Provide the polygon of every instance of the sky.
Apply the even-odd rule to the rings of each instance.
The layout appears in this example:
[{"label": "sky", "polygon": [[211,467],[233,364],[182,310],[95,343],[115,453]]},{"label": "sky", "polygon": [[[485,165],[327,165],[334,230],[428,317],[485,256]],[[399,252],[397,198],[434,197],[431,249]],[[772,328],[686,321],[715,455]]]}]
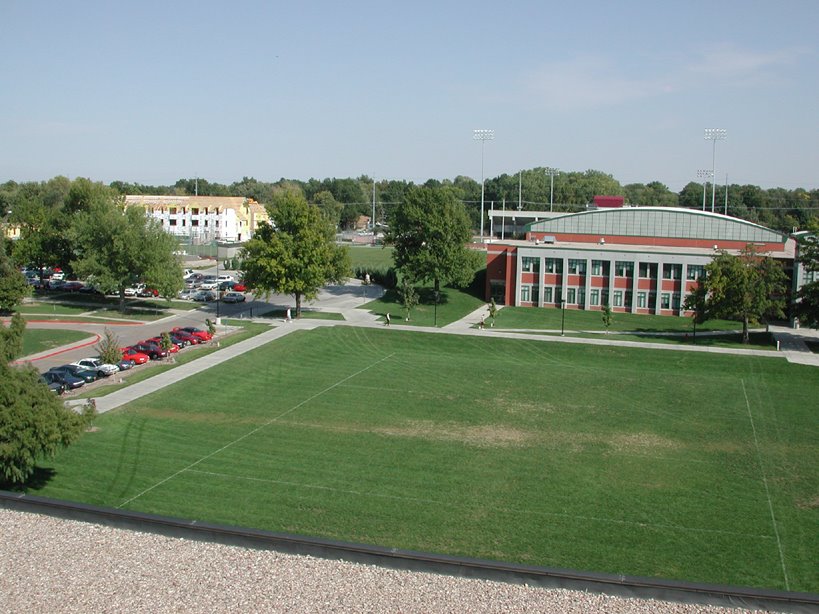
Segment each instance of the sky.
[{"label": "sky", "polygon": [[[463,175],[478,179],[537,167],[608,172],[622,184],[660,181],[676,192],[714,164],[717,181],[773,187],[817,189],[819,185],[819,7],[817,0],[673,2],[638,0],[570,2],[523,1],[345,2],[315,1],[94,1],[0,0],[0,182],[46,180],[57,175],[165,186],[193,176],[228,184],[250,176],[262,181],[359,176],[420,182]],[[705,128],[726,129],[725,141],[705,141]],[[473,129],[494,129],[494,141],[474,141]]]}]

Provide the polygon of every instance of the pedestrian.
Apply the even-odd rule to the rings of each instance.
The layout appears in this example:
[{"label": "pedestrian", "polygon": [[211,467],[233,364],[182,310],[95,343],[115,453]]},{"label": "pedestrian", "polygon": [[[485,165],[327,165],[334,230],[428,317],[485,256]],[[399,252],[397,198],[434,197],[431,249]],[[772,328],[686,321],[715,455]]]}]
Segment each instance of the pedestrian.
[{"label": "pedestrian", "polygon": [[390,326],[391,321],[391,317],[389,312],[387,312],[385,318],[385,326]]},{"label": "pedestrian", "polygon": [[291,322],[291,309],[289,306],[286,311],[286,322]]},{"label": "pedestrian", "polygon": [[485,324],[484,317],[482,315],[479,325],[479,327],[482,331],[485,327]]}]

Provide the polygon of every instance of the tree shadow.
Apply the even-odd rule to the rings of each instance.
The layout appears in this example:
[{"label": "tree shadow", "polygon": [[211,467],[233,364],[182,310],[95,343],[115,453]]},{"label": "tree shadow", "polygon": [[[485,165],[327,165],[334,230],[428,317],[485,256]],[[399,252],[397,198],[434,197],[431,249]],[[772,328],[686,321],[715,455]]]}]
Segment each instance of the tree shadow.
[{"label": "tree shadow", "polygon": [[42,467],[36,466],[31,476],[24,483],[18,484],[13,484],[0,482],[0,487],[11,492],[19,492],[36,491],[41,490],[55,477],[57,472],[52,467]]}]

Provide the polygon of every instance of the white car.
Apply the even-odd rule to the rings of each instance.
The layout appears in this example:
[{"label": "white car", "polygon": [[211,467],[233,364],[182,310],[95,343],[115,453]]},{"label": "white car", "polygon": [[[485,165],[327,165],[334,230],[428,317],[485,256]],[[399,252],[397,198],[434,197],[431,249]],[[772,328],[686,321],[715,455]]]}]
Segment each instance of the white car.
[{"label": "white car", "polygon": [[119,366],[107,363],[103,363],[99,358],[84,358],[86,359],[79,360],[71,364],[88,370],[95,371],[99,376],[108,377],[120,371]]},{"label": "white car", "polygon": [[218,288],[219,282],[215,281],[207,281],[209,282],[204,282],[200,284],[199,289],[202,290],[214,290],[214,291]]},{"label": "white car", "polygon": [[227,274],[223,274],[218,276],[216,282],[221,283],[227,281],[235,281],[235,279],[233,275]]},{"label": "white car", "polygon": [[178,298],[185,300],[191,300],[194,295],[196,294],[197,290],[192,288],[188,288],[183,290],[178,293]]}]

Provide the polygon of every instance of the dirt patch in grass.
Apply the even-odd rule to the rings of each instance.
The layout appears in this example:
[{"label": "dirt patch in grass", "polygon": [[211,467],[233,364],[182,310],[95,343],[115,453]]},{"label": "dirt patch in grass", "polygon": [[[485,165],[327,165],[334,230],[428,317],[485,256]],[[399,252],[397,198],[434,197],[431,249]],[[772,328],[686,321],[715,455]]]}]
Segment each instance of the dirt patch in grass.
[{"label": "dirt patch in grass", "polygon": [[620,452],[633,452],[638,451],[642,452],[652,450],[666,450],[677,449],[681,447],[679,443],[670,439],[659,436],[653,433],[645,433],[629,433],[616,435],[608,439],[608,442],[615,451]]},{"label": "dirt patch in grass", "polygon": [[504,426],[493,425],[475,426],[468,426],[452,423],[439,423],[428,421],[416,421],[401,427],[379,428],[372,431],[385,435],[403,437],[413,437],[436,441],[455,441],[480,447],[516,447],[531,444],[532,436],[524,431]]},{"label": "dirt patch in grass", "polygon": [[815,509],[819,508],[819,494],[809,499],[797,502],[797,507],[801,509]]},{"label": "dirt patch in grass", "polygon": [[491,408],[500,409],[510,414],[554,413],[563,412],[578,412],[593,413],[597,411],[598,407],[589,405],[555,404],[547,402],[533,402],[522,400],[510,400],[511,396],[515,396],[510,393],[509,397],[497,397],[486,402],[486,405]]}]

